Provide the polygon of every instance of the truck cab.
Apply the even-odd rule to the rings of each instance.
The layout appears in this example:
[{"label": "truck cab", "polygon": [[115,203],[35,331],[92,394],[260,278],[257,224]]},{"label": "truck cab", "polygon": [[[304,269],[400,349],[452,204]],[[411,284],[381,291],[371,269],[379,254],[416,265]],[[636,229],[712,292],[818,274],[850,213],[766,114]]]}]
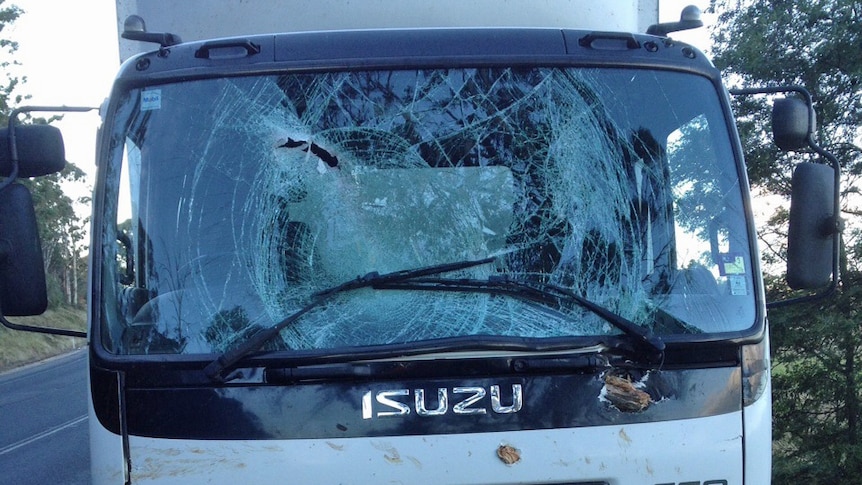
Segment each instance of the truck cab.
[{"label": "truck cab", "polygon": [[249,473],[268,482],[289,475],[304,483],[386,482],[409,476],[441,483],[740,483],[769,457],[769,406],[763,299],[741,154],[718,73],[699,51],[668,39],[642,35],[555,29],[403,29],[297,33],[175,44],[125,63],[105,113],[96,197],[92,347],[93,434],[123,445],[93,450],[94,476],[117,469],[124,449],[132,483],[195,477],[232,481]]}]

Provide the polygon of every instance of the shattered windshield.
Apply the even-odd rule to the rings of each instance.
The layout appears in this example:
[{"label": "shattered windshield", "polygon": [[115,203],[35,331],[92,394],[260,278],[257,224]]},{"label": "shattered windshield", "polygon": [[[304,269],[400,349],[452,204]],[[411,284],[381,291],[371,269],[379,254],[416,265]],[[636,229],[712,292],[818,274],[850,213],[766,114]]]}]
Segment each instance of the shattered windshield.
[{"label": "shattered windshield", "polygon": [[[117,147],[106,167],[107,222],[102,233],[102,341],[110,351],[124,354],[221,352],[305,307],[318,292],[374,272],[381,274],[455,262],[493,258],[493,262],[460,269],[435,277],[468,281],[508,280],[560,286],[660,335],[716,333],[745,330],[754,324],[752,268],[740,183],[716,89],[708,79],[689,74],[646,70],[562,68],[479,68],[310,73],[206,79],[129,90],[116,108],[111,145]],[[459,291],[431,291],[427,288],[361,289],[342,293],[292,322],[264,349],[318,351],[470,336],[544,339],[615,334],[620,330],[577,305],[548,305],[488,291],[471,291],[462,284]]]}]

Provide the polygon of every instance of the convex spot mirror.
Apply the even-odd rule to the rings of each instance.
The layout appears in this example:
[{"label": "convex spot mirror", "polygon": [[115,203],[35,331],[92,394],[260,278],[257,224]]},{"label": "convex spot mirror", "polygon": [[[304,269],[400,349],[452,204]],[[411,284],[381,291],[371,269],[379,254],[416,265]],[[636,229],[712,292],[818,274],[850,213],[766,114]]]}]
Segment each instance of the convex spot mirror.
[{"label": "convex spot mirror", "polygon": [[774,101],[772,111],[772,124],[773,138],[776,145],[784,151],[795,151],[809,146],[810,135],[815,131],[815,114],[804,101],[798,98],[779,98]]},{"label": "convex spot mirror", "polygon": [[[58,128],[48,125],[17,125],[14,130],[18,157],[18,170],[17,177],[35,177],[58,173],[64,169],[66,164],[64,145],[62,135]],[[8,128],[0,129],[0,176],[9,177],[13,172]]]}]

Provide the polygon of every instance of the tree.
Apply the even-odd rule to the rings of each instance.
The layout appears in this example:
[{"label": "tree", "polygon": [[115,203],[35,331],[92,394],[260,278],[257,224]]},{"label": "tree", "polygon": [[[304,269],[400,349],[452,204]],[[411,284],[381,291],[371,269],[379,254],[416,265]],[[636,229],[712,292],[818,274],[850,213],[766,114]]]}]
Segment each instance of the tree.
[{"label": "tree", "polygon": [[[0,37],[0,55],[2,55],[2,61],[0,61],[0,67],[6,75],[5,84],[0,85],[0,113],[2,113],[4,122],[11,110],[10,106],[19,104],[25,97],[15,94],[16,87],[27,78],[22,79],[9,75],[9,68],[14,65],[18,65],[18,62],[14,60],[14,54],[18,48],[18,43],[4,37]],[[17,20],[22,13],[22,10],[15,6],[4,6],[5,0],[0,0],[0,35],[6,26]]]},{"label": "tree", "polygon": [[[858,56],[862,34],[862,2],[855,0],[714,0],[713,10],[721,13],[713,31],[714,61],[732,85],[764,85],[771,84],[802,85],[812,93],[820,127],[817,134],[820,143],[836,153],[844,166],[845,195],[856,192],[862,168],[862,149],[858,144],[862,117],[862,56]],[[763,99],[742,99],[737,102],[737,111],[741,119],[740,130],[747,148],[746,157],[752,184],[778,193],[787,195],[789,168],[800,159],[799,154],[782,154],[772,145],[768,135],[768,105]],[[845,205],[844,211],[854,215],[862,215],[856,206]],[[846,205],[856,202],[845,197]]]},{"label": "tree", "polygon": [[[732,85],[756,85],[795,84],[805,86],[812,94],[818,114],[818,142],[836,154],[842,162],[842,211],[848,227],[844,234],[841,281],[838,292],[831,299],[812,304],[791,307],[770,313],[773,337],[775,483],[832,483],[852,481],[862,465],[860,376],[862,337],[859,315],[862,277],[858,189],[862,170],[862,149],[859,144],[862,127],[862,93],[860,89],[862,30],[862,0],[715,0],[711,8],[720,14],[713,33],[715,62]],[[766,99],[737,99],[736,106],[752,184],[759,193],[788,196],[790,168],[797,162],[812,155],[804,153],[780,153],[770,142]],[[781,234],[787,213],[779,211],[771,218],[762,234]],[[768,295],[776,300],[789,293],[780,278],[769,278]],[[766,241],[767,258],[783,260],[786,247],[771,239]]]},{"label": "tree", "polygon": [[49,292],[49,302],[53,305],[61,303],[79,307],[81,303],[76,286],[77,268],[80,264],[83,249],[81,245],[85,232],[84,221],[75,213],[73,200],[63,191],[62,182],[82,181],[85,173],[72,163],[67,162],[67,166],[61,173],[20,181],[30,189],[34,202],[42,247]]}]

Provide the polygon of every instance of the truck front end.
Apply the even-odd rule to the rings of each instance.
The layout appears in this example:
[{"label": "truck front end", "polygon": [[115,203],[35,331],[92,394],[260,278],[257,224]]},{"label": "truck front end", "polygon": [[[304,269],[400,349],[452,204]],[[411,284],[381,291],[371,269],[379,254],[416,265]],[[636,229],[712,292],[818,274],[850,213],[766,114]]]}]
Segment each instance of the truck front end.
[{"label": "truck front end", "polygon": [[101,133],[91,258],[91,428],[93,479],[98,483],[252,483],[669,484],[752,484],[769,482],[771,436],[767,328],[747,182],[727,97],[716,70],[696,49],[660,37],[554,29],[430,29],[301,33],[179,44],[125,62],[105,110]]}]

